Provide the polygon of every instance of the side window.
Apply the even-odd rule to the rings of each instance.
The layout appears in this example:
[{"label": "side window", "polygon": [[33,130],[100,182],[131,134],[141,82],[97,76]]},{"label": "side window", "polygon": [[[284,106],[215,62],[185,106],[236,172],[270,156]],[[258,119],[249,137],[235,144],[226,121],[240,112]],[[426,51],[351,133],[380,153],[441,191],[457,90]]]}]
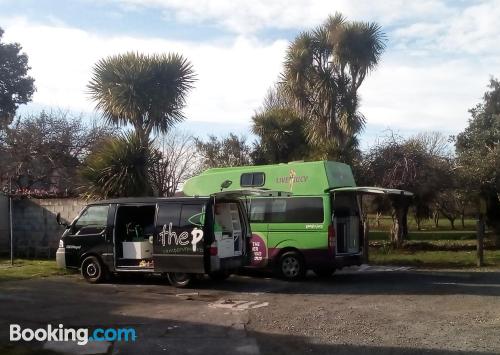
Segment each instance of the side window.
[{"label": "side window", "polygon": [[295,198],[271,199],[271,207],[267,212],[266,218],[269,223],[323,223],[324,218],[323,211],[323,202],[321,197],[299,197]]},{"label": "side window", "polygon": [[250,205],[250,222],[253,223],[261,223],[266,222],[265,220],[266,208],[266,200],[262,199],[252,199]]},{"label": "side window", "polygon": [[200,204],[183,204],[182,207],[181,216],[179,226],[185,229],[197,227],[201,229],[204,225],[205,219],[205,206]]},{"label": "side window", "polygon": [[171,222],[173,226],[178,226],[179,224],[180,213],[181,209],[181,204],[163,204],[159,205],[157,220],[157,225],[160,226],[167,225]]},{"label": "side window", "polygon": [[264,185],[265,181],[265,174],[262,172],[258,172],[254,173],[243,173],[240,178],[240,186],[243,187],[259,187]]},{"label": "side window", "polygon": [[287,200],[286,213],[286,222],[291,223],[323,223],[324,219],[323,204],[322,198],[318,197],[305,197],[303,198],[292,198]]},{"label": "side window", "polygon": [[78,235],[85,235],[98,234],[103,232],[106,227],[107,223],[107,219],[109,207],[108,205],[98,205],[96,206],[89,206],[81,215],[76,221],[73,226],[73,234]]}]

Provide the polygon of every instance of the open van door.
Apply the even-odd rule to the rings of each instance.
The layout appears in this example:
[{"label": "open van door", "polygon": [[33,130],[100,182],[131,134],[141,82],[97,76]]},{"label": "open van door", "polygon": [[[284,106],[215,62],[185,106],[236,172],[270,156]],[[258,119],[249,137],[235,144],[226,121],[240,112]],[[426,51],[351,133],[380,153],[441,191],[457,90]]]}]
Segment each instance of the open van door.
[{"label": "open van door", "polygon": [[[399,201],[405,204],[409,202],[414,193],[404,190],[387,188],[362,186],[360,187],[344,187],[328,189],[324,192],[330,192],[332,199],[332,222],[336,235],[336,252],[339,254],[354,254],[359,253],[362,246],[365,263],[368,259],[368,235],[367,237],[368,230],[361,219],[361,202],[353,196],[372,195],[385,195],[394,200]],[[353,211],[353,204],[357,204],[357,211]]]},{"label": "open van door", "polygon": [[253,235],[250,227],[249,216],[249,205],[247,197],[259,197],[290,196],[290,192],[274,191],[266,189],[248,188],[249,189],[228,190],[215,193],[211,195],[213,206],[212,210],[213,212],[212,220],[214,221],[213,230],[213,241],[210,247],[210,253],[211,259],[210,264],[211,270],[217,271],[221,271],[229,269],[234,269],[251,264],[255,258],[263,256],[256,255],[259,253],[258,242],[253,239],[259,237]]},{"label": "open van door", "polygon": [[405,197],[409,197],[413,196],[413,193],[405,190],[394,189],[377,187],[342,187],[340,188],[335,188],[329,189],[325,192],[337,193],[338,192],[352,192],[358,194],[371,194],[399,196]]}]

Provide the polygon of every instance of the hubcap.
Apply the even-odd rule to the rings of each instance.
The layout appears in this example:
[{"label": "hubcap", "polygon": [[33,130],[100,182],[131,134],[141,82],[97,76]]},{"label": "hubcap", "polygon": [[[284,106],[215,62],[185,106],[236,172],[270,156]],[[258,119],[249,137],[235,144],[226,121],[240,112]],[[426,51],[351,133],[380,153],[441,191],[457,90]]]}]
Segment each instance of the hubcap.
[{"label": "hubcap", "polygon": [[174,279],[178,282],[184,282],[189,279],[188,274],[184,273],[174,273]]},{"label": "hubcap", "polygon": [[285,258],[282,262],[282,270],[283,274],[287,277],[295,277],[299,274],[300,270],[300,264],[298,260],[294,257],[290,256]]},{"label": "hubcap", "polygon": [[95,277],[97,275],[98,271],[98,270],[97,266],[93,263],[89,263],[87,266],[86,270],[87,274],[91,277]]}]

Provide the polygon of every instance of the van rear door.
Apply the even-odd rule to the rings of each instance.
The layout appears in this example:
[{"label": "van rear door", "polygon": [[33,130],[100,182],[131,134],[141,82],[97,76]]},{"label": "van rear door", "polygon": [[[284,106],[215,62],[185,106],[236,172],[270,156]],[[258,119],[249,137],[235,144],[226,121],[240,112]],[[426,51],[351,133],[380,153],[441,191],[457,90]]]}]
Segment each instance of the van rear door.
[{"label": "van rear door", "polygon": [[153,252],[154,268],[155,272],[205,273],[205,227],[206,201],[194,202],[176,203],[160,203],[158,206],[156,222],[156,231],[153,246]]}]

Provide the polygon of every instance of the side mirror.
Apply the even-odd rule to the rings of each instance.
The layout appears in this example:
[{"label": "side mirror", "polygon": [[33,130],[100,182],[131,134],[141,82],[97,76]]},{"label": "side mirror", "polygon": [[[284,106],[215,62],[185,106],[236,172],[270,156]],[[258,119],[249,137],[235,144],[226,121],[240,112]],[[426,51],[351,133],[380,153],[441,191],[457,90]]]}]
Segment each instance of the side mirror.
[{"label": "side mirror", "polygon": [[220,185],[221,187],[221,191],[223,191],[223,189],[227,189],[230,185],[231,187],[232,181],[230,180],[226,180]]},{"label": "side mirror", "polygon": [[61,218],[61,214],[58,212],[56,216],[56,220],[59,226],[60,225],[61,225],[67,228],[68,226],[68,224],[67,223],[62,221]]}]

